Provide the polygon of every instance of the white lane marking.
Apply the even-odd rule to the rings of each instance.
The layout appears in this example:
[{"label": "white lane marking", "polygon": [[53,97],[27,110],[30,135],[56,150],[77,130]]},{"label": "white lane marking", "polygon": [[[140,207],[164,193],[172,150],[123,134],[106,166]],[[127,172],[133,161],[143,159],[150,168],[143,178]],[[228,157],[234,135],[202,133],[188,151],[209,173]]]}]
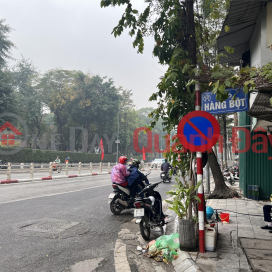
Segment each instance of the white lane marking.
[{"label": "white lane marking", "polygon": [[98,188],[108,186],[112,186],[111,184],[108,184],[104,185],[88,187],[76,190],[65,192],[50,194],[38,196],[25,198],[9,201],[3,202],[0,203],[0,205],[5,204],[10,203],[23,201],[28,200],[39,198],[46,197],[54,196],[58,195],[67,194],[71,193],[78,192],[90,189]]}]

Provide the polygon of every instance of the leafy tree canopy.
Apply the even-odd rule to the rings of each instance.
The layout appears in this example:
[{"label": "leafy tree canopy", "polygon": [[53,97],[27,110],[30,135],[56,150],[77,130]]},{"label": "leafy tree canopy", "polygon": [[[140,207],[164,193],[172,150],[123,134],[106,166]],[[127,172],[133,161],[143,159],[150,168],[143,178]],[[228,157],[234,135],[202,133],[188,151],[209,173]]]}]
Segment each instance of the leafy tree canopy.
[{"label": "leafy tree canopy", "polygon": [[14,46],[14,44],[9,40],[8,35],[11,31],[11,28],[7,25],[5,24],[5,20],[1,19],[3,20],[0,20],[0,70],[4,65],[5,67],[6,61],[10,58],[10,53],[12,49]]}]

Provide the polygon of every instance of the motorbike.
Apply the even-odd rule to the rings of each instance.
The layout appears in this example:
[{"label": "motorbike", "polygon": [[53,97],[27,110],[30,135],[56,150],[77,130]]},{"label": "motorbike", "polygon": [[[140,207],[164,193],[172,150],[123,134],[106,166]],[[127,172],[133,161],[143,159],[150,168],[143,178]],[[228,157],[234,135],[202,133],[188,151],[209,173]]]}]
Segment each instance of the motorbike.
[{"label": "motorbike", "polygon": [[[110,199],[109,204],[110,202],[110,208],[111,212],[115,215],[119,215],[123,210],[128,209],[134,208],[134,196],[131,196],[131,189],[130,189],[127,187],[122,186],[119,184],[115,183],[113,184],[112,185],[113,189],[113,193],[110,194],[108,198]],[[144,176],[146,177],[151,173],[150,171]],[[142,183],[142,188],[144,188],[144,183]]]},{"label": "motorbike", "polygon": [[164,184],[166,181],[171,182],[171,175],[170,177],[168,170],[167,172],[163,171],[162,170],[160,176]]},{"label": "motorbike", "polygon": [[[165,224],[165,217],[162,210],[162,200],[161,196],[159,192],[155,191],[155,189],[161,182],[156,183],[148,185],[136,196],[134,206],[135,206],[134,213],[134,217],[136,217],[136,223],[139,224],[140,232],[144,240],[149,240],[151,231],[152,228],[158,227],[162,228]],[[140,194],[145,194],[145,197],[141,197]]]},{"label": "motorbike", "polygon": [[62,169],[62,167],[60,164],[59,166],[57,162],[53,162],[52,165],[52,170],[54,171],[58,171],[56,172],[60,173]]},{"label": "motorbike", "polygon": [[229,183],[230,185],[234,185],[235,183],[234,173],[228,168],[226,169],[224,169],[223,172],[224,181]]},{"label": "motorbike", "polygon": [[0,160],[0,169],[7,169],[8,168],[8,164],[2,160]]}]

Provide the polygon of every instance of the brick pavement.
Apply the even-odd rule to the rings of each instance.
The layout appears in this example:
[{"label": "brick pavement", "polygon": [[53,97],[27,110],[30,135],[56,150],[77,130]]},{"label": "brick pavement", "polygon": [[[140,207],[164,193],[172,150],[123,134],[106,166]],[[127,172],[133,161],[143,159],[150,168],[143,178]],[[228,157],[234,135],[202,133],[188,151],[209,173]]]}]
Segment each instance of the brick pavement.
[{"label": "brick pavement", "polygon": [[[218,223],[218,238],[216,252],[207,252],[204,254],[199,253],[197,256],[196,263],[203,271],[212,272],[214,271],[219,272],[232,271],[230,272],[262,271],[266,272],[271,271],[272,263],[272,234],[265,230],[259,228],[264,225],[262,207],[268,202],[256,201],[245,198],[241,198],[237,199],[213,199],[207,201],[207,206],[211,206],[213,209],[217,209],[219,214],[221,212],[226,212],[230,214],[230,224]],[[238,182],[232,187],[238,190]],[[213,189],[215,183],[211,182],[211,192]]]}]

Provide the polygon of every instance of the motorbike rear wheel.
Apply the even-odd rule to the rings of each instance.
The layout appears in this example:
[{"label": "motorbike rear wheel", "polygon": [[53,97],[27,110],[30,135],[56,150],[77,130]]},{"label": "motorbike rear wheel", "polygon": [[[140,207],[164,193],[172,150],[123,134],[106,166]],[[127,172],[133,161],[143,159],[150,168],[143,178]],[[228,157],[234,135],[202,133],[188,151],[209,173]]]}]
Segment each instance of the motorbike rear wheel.
[{"label": "motorbike rear wheel", "polygon": [[123,209],[120,204],[116,203],[116,200],[119,198],[121,198],[118,195],[114,196],[114,197],[110,203],[110,208],[111,212],[115,215],[119,215],[122,211]]},{"label": "motorbike rear wheel", "polygon": [[140,230],[142,238],[147,241],[148,239],[149,241],[150,235],[150,226],[148,226],[149,220],[148,216],[145,211],[145,214],[141,221],[139,225],[140,226]]}]

